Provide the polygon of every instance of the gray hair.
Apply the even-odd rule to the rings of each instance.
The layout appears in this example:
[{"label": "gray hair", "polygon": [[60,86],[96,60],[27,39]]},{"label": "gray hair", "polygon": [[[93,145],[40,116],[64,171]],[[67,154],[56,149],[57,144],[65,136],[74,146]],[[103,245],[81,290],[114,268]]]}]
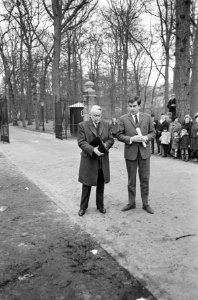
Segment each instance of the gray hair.
[{"label": "gray hair", "polygon": [[98,105],[93,105],[90,110],[90,114],[92,114],[99,111],[102,113],[102,108]]}]

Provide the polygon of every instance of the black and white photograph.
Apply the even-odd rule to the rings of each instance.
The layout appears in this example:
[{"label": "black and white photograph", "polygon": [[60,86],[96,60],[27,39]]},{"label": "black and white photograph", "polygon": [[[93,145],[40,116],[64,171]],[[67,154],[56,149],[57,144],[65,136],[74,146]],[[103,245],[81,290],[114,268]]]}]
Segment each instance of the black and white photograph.
[{"label": "black and white photograph", "polygon": [[198,300],[198,68],[198,1],[192,0],[0,0],[0,232],[0,300]]}]

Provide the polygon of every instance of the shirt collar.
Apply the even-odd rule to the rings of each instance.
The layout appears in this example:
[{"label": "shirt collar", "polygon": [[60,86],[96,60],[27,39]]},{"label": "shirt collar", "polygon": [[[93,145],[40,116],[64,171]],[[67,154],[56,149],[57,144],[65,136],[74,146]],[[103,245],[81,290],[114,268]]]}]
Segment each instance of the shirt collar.
[{"label": "shirt collar", "polygon": [[99,125],[99,123],[96,124],[92,119],[92,122],[95,128],[97,128]]},{"label": "shirt collar", "polygon": [[[136,114],[139,121],[139,112],[136,113],[138,114]],[[131,114],[134,119],[135,119],[135,115]]]}]

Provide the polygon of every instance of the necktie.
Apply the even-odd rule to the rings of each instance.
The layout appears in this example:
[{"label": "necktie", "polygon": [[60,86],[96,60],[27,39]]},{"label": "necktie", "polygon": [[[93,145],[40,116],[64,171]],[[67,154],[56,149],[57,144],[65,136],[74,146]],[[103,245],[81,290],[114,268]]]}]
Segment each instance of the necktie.
[{"label": "necktie", "polygon": [[96,123],[96,129],[98,135],[99,133],[99,123]]},{"label": "necktie", "polygon": [[138,122],[138,119],[136,114],[135,116],[135,124],[139,123]]}]

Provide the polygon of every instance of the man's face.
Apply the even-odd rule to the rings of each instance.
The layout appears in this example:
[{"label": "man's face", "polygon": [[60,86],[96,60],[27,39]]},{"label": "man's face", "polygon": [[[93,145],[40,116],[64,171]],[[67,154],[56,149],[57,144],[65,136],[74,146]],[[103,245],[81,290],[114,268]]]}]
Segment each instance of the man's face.
[{"label": "man's face", "polygon": [[164,121],[165,121],[166,117],[165,115],[161,115],[161,120]]},{"label": "man's face", "polygon": [[96,110],[94,111],[90,114],[90,115],[93,122],[97,124],[99,123],[101,119],[102,113],[100,110]]},{"label": "man's face", "polygon": [[133,114],[134,115],[138,113],[141,107],[141,105],[138,105],[137,101],[136,101],[132,103],[130,102],[129,101],[128,108],[129,112]]}]

